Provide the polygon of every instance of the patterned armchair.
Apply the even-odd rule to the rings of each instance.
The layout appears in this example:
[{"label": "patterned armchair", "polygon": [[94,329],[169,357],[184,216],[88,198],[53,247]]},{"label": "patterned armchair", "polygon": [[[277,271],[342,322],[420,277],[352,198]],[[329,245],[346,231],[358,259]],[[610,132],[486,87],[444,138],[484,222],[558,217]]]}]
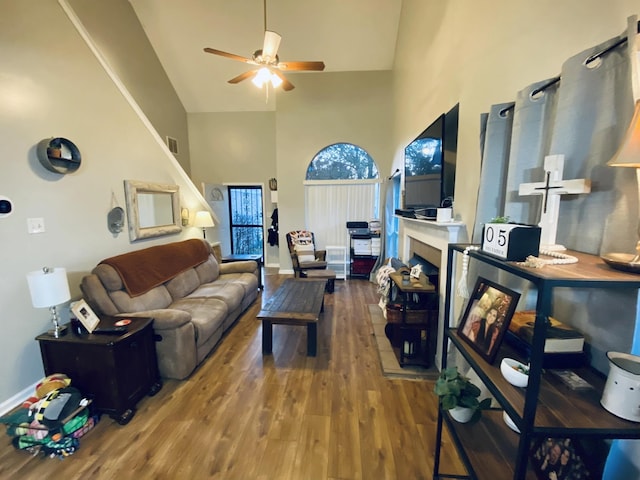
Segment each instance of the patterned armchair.
[{"label": "patterned armchair", "polygon": [[286,234],[287,243],[291,256],[294,272],[296,278],[305,278],[305,270],[320,269],[326,269],[327,265],[325,258],[326,252],[323,250],[316,250],[314,234],[311,232],[303,230],[292,231]]}]

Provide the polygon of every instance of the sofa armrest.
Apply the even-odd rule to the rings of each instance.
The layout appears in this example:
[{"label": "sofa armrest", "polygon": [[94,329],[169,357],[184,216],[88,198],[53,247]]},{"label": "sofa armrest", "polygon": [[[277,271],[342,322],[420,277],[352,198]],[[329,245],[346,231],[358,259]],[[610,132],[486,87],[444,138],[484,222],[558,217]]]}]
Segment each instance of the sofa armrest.
[{"label": "sofa armrest", "polygon": [[158,331],[163,330],[170,330],[175,329],[191,321],[191,314],[185,311],[174,309],[157,309],[155,310],[150,310],[130,313],[120,314],[116,315],[119,317],[129,317],[133,318],[137,317],[154,318],[153,326],[154,330]]},{"label": "sofa armrest", "polygon": [[237,273],[256,273],[258,266],[256,261],[250,260],[242,260],[244,261],[239,261],[224,263],[219,264],[220,270],[220,274]]},{"label": "sofa armrest", "polygon": [[314,254],[317,260],[320,261],[325,261],[326,255],[326,250],[315,250]]}]

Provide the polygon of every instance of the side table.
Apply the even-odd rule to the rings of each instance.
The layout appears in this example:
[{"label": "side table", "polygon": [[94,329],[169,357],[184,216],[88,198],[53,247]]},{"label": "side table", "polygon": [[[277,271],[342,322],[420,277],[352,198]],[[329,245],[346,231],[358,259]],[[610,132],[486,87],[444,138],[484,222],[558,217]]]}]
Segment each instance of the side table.
[{"label": "side table", "polygon": [[228,263],[241,261],[252,260],[257,262],[258,268],[258,284],[259,289],[263,289],[262,274],[262,255],[258,254],[232,254],[221,258],[221,263]]},{"label": "side table", "polygon": [[[135,414],[137,402],[147,394],[153,396],[163,387],[158,371],[152,318],[132,318],[125,333],[117,334],[75,334],[68,323],[67,335],[57,338],[47,334],[42,334],[35,338],[39,342],[45,374],[64,373],[72,380],[72,385],[93,399],[93,406],[97,411],[108,414],[121,425],[127,424]],[[114,326],[115,322],[123,319],[116,317],[101,317],[100,328],[109,328]]]},{"label": "side table", "polygon": [[[397,306],[399,317],[399,321],[395,323],[390,322],[385,330],[398,340],[394,349],[401,367],[409,364],[429,367],[433,361],[438,313],[438,295],[434,286],[428,282],[427,278],[423,275],[418,279],[411,278],[409,284],[403,284],[401,272],[393,272],[389,276],[395,288],[400,294],[400,302]],[[389,322],[389,310],[394,308],[390,297],[387,305],[387,318]],[[390,296],[393,288],[388,290]]]}]

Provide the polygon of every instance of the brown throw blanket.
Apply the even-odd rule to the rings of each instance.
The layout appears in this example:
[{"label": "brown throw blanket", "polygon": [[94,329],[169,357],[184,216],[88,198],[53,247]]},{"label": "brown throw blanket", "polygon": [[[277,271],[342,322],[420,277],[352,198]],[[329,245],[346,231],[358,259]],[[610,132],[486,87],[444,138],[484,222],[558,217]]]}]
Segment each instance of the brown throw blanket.
[{"label": "brown throw blanket", "polygon": [[196,266],[207,260],[210,252],[202,241],[197,239],[192,239],[185,241],[150,247],[105,259],[99,263],[112,266],[118,272],[128,293],[133,297],[143,294],[192,267]]}]

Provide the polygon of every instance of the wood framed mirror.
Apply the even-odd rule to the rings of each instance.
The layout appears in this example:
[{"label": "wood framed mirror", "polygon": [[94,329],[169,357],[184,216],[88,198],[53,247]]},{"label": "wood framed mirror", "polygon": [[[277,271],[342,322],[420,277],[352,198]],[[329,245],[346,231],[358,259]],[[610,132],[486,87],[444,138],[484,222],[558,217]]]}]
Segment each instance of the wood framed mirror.
[{"label": "wood framed mirror", "polygon": [[182,230],[181,223],[179,201],[179,186],[128,180],[124,181],[129,233],[131,241],[178,233]]}]

